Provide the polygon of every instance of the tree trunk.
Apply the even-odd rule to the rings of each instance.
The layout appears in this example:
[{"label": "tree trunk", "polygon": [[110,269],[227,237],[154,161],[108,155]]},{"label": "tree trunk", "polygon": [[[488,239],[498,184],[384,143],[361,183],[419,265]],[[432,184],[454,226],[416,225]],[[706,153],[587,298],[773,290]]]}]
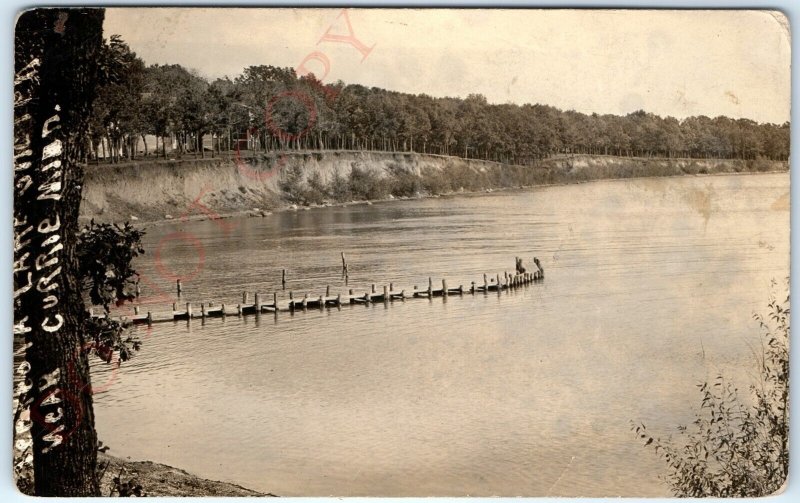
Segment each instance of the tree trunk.
[{"label": "tree trunk", "polygon": [[78,162],[85,142],[98,76],[97,63],[102,42],[103,9],[39,9],[23,12],[18,18],[15,36],[15,188],[14,221],[15,238],[14,289],[15,333],[25,333],[29,370],[27,378],[33,385],[28,396],[32,421],[33,456],[35,493],[39,496],[99,496],[96,468],[97,440],[94,424],[90,379],[83,326],[87,313],[81,297],[75,253],[83,170]]}]

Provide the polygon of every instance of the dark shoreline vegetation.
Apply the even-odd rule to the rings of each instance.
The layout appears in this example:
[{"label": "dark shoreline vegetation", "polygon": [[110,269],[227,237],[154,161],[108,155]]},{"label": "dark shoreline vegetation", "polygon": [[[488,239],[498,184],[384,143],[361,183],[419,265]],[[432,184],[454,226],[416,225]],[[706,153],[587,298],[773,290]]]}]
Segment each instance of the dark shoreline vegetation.
[{"label": "dark shoreline vegetation", "polygon": [[665,439],[651,436],[644,423],[631,423],[631,429],[646,447],[651,447],[665,464],[666,473],[660,477],[669,485],[676,497],[761,497],[779,494],[785,489],[789,466],[788,434],[789,430],[789,358],[790,312],[789,277],[781,286],[773,279],[768,315],[754,314],[752,318],[759,323],[761,331],[760,355],[757,348],[753,348],[753,355],[757,364],[757,377],[753,377],[746,392],[741,392],[730,378],[720,374],[699,384],[700,406],[695,409],[695,419],[691,424],[678,426],[676,432]]}]

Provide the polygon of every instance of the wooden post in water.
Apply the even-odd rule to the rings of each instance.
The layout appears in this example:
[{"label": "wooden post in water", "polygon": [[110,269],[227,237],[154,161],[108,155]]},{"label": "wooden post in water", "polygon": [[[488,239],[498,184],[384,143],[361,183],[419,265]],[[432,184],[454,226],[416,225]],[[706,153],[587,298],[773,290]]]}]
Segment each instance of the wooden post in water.
[{"label": "wooden post in water", "polygon": [[372,284],[371,287],[371,293],[376,293],[375,284]]},{"label": "wooden post in water", "polygon": [[473,280],[471,283],[470,293],[473,294],[475,293],[475,283]]},{"label": "wooden post in water", "polygon": [[496,277],[497,279],[497,286],[498,292],[500,291],[502,286],[500,282],[500,277],[499,272]]},{"label": "wooden post in water", "polygon": [[224,317],[226,314],[225,305],[226,304],[222,303],[220,308],[221,314]]},{"label": "wooden post in water", "polygon": [[148,325],[152,325],[153,321],[152,313],[149,310],[147,313],[147,323]]},{"label": "wooden post in water", "polygon": [[172,309],[173,313],[177,311],[177,306],[175,302],[173,302],[172,307]]},{"label": "wooden post in water", "polygon": [[346,259],[345,254],[344,252],[341,252],[342,266],[342,276],[346,278],[349,274],[348,267]]},{"label": "wooden post in water", "polygon": [[342,296],[340,292],[337,296],[336,303],[337,306],[341,306],[342,302]]},{"label": "wooden post in water", "polygon": [[354,295],[354,291],[353,289],[349,289],[349,295],[352,297]]},{"label": "wooden post in water", "polygon": [[190,319],[191,319],[192,315],[192,312],[191,303],[187,302],[186,305],[186,310],[187,318]]},{"label": "wooden post in water", "polygon": [[394,291],[393,287],[393,283],[390,282],[389,287],[389,291],[392,292]]},{"label": "wooden post in water", "polygon": [[432,279],[433,278],[429,277],[428,288],[427,292],[429,297],[432,297]]},{"label": "wooden post in water", "polygon": [[484,280],[484,291],[488,291],[488,278],[486,273],[485,272],[483,276]]},{"label": "wooden post in water", "polygon": [[258,292],[254,293],[254,309],[256,313],[260,313],[260,305],[261,307],[260,301],[260,297]]},{"label": "wooden post in water", "polygon": [[134,313],[135,315],[139,315],[139,306],[134,306]]},{"label": "wooden post in water", "polygon": [[326,292],[325,296],[326,298],[330,296],[330,287],[328,284],[326,287]]},{"label": "wooden post in water", "polygon": [[442,295],[447,297],[448,293],[446,279],[443,278],[442,281]]},{"label": "wooden post in water", "polygon": [[247,305],[248,299],[248,294],[246,291],[242,293],[242,303],[243,305]]},{"label": "wooden post in water", "polygon": [[277,301],[277,292],[273,292],[273,305],[277,313],[278,308]]},{"label": "wooden post in water", "polygon": [[180,296],[182,292],[182,287],[180,278],[176,280],[176,284],[177,292],[178,296]]},{"label": "wooden post in water", "polygon": [[206,317],[205,304],[203,303],[201,303],[201,318],[205,318]]},{"label": "wooden post in water", "polygon": [[384,303],[389,301],[388,286],[384,285],[383,288]]},{"label": "wooden post in water", "polygon": [[237,304],[237,316],[241,317],[242,315],[242,306],[241,304]]},{"label": "wooden post in water", "polygon": [[286,282],[286,269],[282,269],[282,289],[285,290]]}]

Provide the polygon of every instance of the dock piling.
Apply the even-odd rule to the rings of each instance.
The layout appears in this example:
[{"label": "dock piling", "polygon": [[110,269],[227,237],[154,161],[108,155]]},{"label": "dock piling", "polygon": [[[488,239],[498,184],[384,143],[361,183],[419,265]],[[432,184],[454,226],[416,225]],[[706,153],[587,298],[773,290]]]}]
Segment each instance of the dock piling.
[{"label": "dock piling", "polygon": [[285,289],[286,283],[286,269],[282,269],[282,289],[286,290]]},{"label": "dock piling", "polygon": [[[320,310],[336,306],[340,311],[343,302],[347,304],[373,304],[382,300],[387,308],[389,303],[406,298],[405,290],[395,289],[393,281],[382,285],[382,293],[378,293],[377,284],[373,282],[363,295],[356,296],[354,288],[346,289],[349,294],[342,292],[332,294],[331,284],[325,285],[324,295],[311,297],[308,292],[303,295],[301,300],[294,298],[293,292],[289,291],[288,302],[279,306],[277,289],[273,289],[272,304],[262,304],[259,292],[253,292],[254,302],[247,303],[249,296],[247,291],[242,292],[242,304],[235,304],[235,309],[228,313],[224,303],[217,305],[213,302],[199,302],[198,314],[193,314],[192,302],[185,302],[185,311],[178,311],[177,302],[172,302],[172,316],[166,319],[157,313],[154,320],[152,312],[145,309],[139,304],[132,305],[132,316],[122,314],[115,316],[125,325],[149,324],[159,323],[169,320],[183,320],[202,319],[204,324],[207,318],[218,318],[230,315],[247,316],[251,314],[260,314],[264,311],[274,311],[276,315],[280,311],[290,311],[294,314],[297,308],[307,309],[319,306]],[[484,272],[482,287],[479,282],[471,281],[466,291],[463,284],[450,289],[446,278],[441,278],[441,289],[433,289],[432,276],[428,277],[427,289],[420,290],[416,284],[407,298],[462,296],[466,293],[473,294],[477,292],[509,291],[535,284],[544,279],[544,269],[534,256],[534,262],[537,267],[530,271],[524,271],[519,268],[498,272],[492,278]],[[90,317],[98,317],[93,306],[87,308]],[[182,294],[182,280],[176,280],[176,287]]]}]

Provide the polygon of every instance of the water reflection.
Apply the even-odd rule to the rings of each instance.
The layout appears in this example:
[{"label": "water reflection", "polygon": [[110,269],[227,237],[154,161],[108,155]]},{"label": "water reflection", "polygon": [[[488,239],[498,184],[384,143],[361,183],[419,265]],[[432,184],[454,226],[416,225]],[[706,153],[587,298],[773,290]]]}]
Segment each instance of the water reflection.
[{"label": "water reflection", "polygon": [[[788,174],[605,182],[525,191],[288,212],[265,218],[233,220],[229,236],[214,222],[181,223],[152,228],[146,237],[149,250],[172,231],[192,233],[203,246],[206,261],[195,279],[184,282],[183,302],[240,302],[241,291],[319,296],[329,284],[333,295],[394,283],[396,289],[426,288],[428,276],[456,287],[513,269],[515,256],[543,259],[547,281],[514,291],[375,304],[156,325],[135,360],[125,363],[114,385],[96,398],[100,437],[118,455],[167,463],[202,475],[284,495],[561,495],[566,496],[667,495],[658,477],[662,466],[630,436],[629,419],[643,420],[658,433],[690,420],[698,381],[721,370],[744,380],[753,367],[750,346],[759,333],[749,315],[764,308],[771,279],[788,275],[789,213],[785,205],[774,205],[789,190]],[[175,284],[160,277],[153,257],[147,254],[137,266],[150,280],[144,304],[154,311],[169,311]],[[187,242],[173,241],[162,247],[162,267],[171,271],[197,267],[197,249]],[[341,277],[341,252],[346,251],[350,273],[348,286]],[[108,368],[97,366],[94,379],[105,380]],[[287,290],[281,289],[281,270],[287,269]],[[696,190],[708,196],[685,199]]]}]

